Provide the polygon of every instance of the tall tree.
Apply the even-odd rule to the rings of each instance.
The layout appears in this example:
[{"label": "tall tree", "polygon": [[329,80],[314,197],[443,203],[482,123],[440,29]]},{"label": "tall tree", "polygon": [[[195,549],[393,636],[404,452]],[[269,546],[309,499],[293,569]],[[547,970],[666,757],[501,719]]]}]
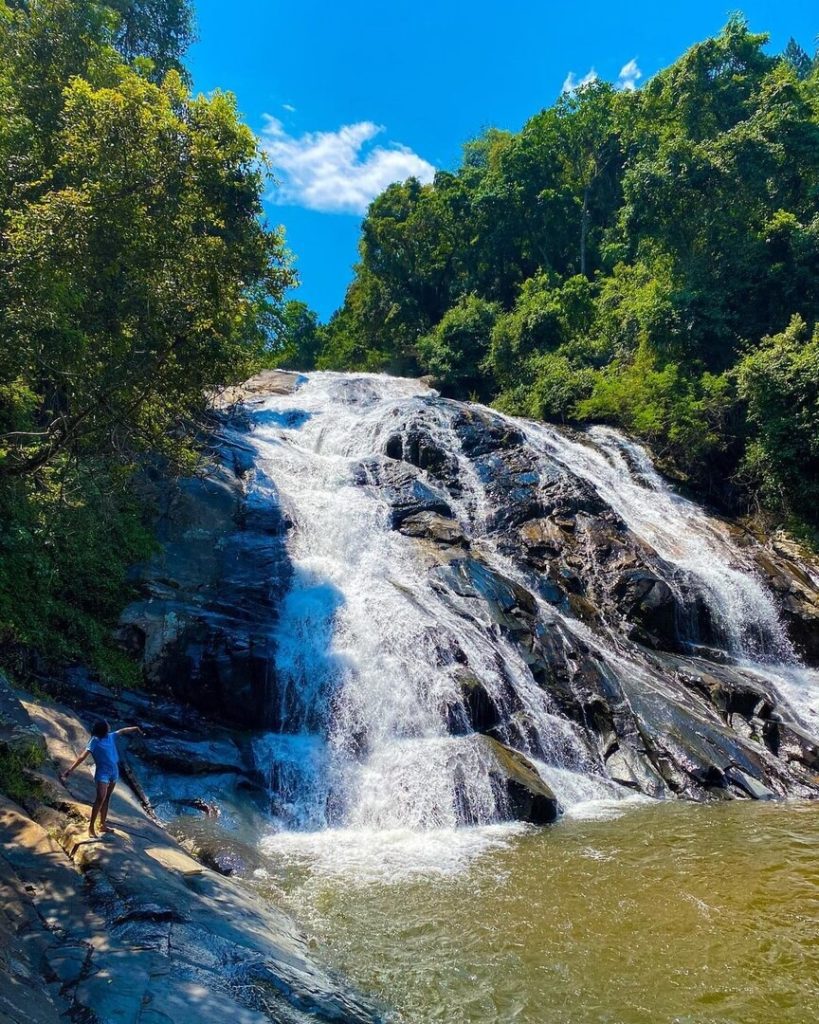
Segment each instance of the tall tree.
[{"label": "tall tree", "polygon": [[791,67],[794,71],[798,79],[802,80],[808,77],[814,66],[814,62],[802,46],[792,37],[791,37],[783,52],[783,58]]},{"label": "tall tree", "polygon": [[273,355],[278,366],[285,369],[307,371],[315,368],[316,360],[322,345],[322,334],[317,315],[305,302],[290,300],[284,304],[280,317],[279,328],[277,332],[279,348]]},{"label": "tall tree", "polygon": [[137,681],[135,666],[110,646],[111,627],[129,594],[127,568],[152,550],[143,506],[131,484],[136,465],[188,467],[199,454],[194,429],[211,388],[243,378],[270,349],[282,291],[291,278],[280,232],[267,230],[262,220],[263,160],[254,137],[237,117],[233,98],[220,92],[207,98],[191,96],[180,61],[191,32],[190,7],[180,0],[0,0],[0,658],[31,646],[52,660],[80,658],[117,682]]},{"label": "tall tree", "polygon": [[105,4],[117,13],[118,20],[113,39],[117,48],[129,62],[139,57],[149,58],[153,64],[153,77],[159,81],[168,70],[176,70],[185,75],[182,60],[194,34],[194,21],[190,0],[104,0]]},{"label": "tall tree", "polygon": [[561,136],[561,154],[566,166],[565,181],[579,193],[580,212],[579,273],[589,277],[588,242],[593,198],[605,172],[618,157],[618,144],[612,116],[613,88],[607,84],[595,82],[563,96],[557,105],[558,116],[564,120]]}]

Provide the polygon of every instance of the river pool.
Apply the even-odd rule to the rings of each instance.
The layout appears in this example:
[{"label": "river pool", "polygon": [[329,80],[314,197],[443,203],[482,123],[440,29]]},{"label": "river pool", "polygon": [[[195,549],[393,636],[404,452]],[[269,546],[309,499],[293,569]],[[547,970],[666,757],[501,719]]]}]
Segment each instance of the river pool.
[{"label": "river pool", "polygon": [[286,904],[316,936],[326,956],[358,986],[388,1002],[406,1024],[802,1024],[819,1016],[819,803],[752,804],[735,802],[702,806],[678,803],[622,805],[567,819],[544,830],[464,830],[436,835],[323,833],[290,841],[282,836],[267,843],[268,877],[258,883]]}]

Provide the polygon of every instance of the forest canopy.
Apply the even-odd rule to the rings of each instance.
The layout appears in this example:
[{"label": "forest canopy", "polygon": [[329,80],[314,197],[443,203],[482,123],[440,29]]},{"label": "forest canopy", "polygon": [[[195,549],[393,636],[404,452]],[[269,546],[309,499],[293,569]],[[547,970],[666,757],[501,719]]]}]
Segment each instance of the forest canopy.
[{"label": "forest canopy", "polygon": [[766,53],[767,36],[755,34],[737,14],[719,35],[695,46],[637,91],[620,91],[600,81],[566,93],[516,133],[491,130],[466,145],[459,169],[439,172],[429,186],[413,180],[391,186],[373,202],[363,224],[355,276],[342,307],[326,326],[314,330],[299,362],[288,349],[292,365],[432,375],[445,393],[494,403],[509,412],[555,421],[613,423],[648,441],[665,468],[732,512],[759,506],[794,526],[819,526],[819,413],[816,381],[819,308],[819,61],[792,41],[781,56]]}]

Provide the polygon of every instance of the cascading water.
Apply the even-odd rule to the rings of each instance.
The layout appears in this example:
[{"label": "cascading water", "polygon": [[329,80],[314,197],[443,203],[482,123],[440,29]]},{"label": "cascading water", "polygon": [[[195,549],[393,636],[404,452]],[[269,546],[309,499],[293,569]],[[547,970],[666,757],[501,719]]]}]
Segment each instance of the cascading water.
[{"label": "cascading water", "polygon": [[[447,496],[453,517],[488,570],[516,585],[528,582],[491,536],[486,474],[465,451],[455,423],[463,407],[440,400],[418,381],[320,373],[311,375],[291,394],[263,399],[247,407],[253,429],[241,439],[256,450],[249,500],[280,502],[295,524],[289,547],[294,573],[274,634],[278,730],[256,741],[256,764],[268,777],[276,829],[266,841],[268,850],[323,851],[342,861],[349,845],[381,835],[378,857],[388,857],[382,837],[395,836],[429,867],[443,859],[458,861],[466,845],[492,843],[496,828],[510,817],[492,749],[472,727],[463,684],[465,666],[499,714],[494,736],[523,752],[566,807],[629,796],[630,791],[611,779],[582,732],[535,677],[531,658],[490,616],[476,616],[475,603],[436,566],[426,546],[394,529],[394,514],[378,476],[389,441],[420,417],[437,450],[457,468],[457,483]],[[612,431],[595,427],[585,439],[573,439],[547,426],[512,421],[492,413],[494,420],[521,432],[530,468],[515,479],[529,487],[539,471],[584,480],[639,538],[702,594],[735,659],[795,665],[796,660],[778,620],[773,600],[724,530],[696,506],[670,491],[641,449]],[[623,650],[614,659],[573,615],[557,610],[536,593],[534,614],[557,625],[555,635],[585,638],[604,671],[623,672]],[[425,488],[423,469],[411,486]]]},{"label": "cascading water", "polygon": [[750,561],[732,544],[725,527],[694,503],[674,492],[654,468],[644,449],[608,427],[592,427],[586,435],[592,445],[574,440],[547,425],[527,424],[526,432],[532,444],[563,465],[567,470],[589,482],[630,528],[688,580],[693,580],[702,592],[732,655],[774,664],[796,662],[795,654],[779,619],[774,599],[756,575]]}]

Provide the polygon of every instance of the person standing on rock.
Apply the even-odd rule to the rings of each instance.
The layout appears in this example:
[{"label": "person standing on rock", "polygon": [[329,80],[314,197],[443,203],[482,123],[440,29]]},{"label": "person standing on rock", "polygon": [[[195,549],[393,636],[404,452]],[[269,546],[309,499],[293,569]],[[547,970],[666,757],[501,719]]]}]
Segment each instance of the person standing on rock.
[{"label": "person standing on rock", "polygon": [[140,726],[132,726],[112,731],[106,721],[99,721],[93,726],[91,737],[85,750],[66,771],[60,774],[60,779],[64,784],[68,777],[90,754],[94,759],[95,771],[96,796],[92,807],[88,833],[91,838],[97,838],[96,825],[99,815],[99,830],[103,833],[114,832],[107,825],[107,817],[110,800],[119,776],[119,757],[116,745],[116,736],[134,733],[144,734]]}]

